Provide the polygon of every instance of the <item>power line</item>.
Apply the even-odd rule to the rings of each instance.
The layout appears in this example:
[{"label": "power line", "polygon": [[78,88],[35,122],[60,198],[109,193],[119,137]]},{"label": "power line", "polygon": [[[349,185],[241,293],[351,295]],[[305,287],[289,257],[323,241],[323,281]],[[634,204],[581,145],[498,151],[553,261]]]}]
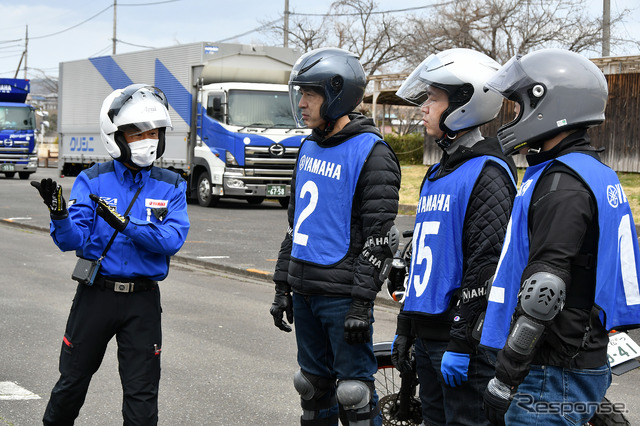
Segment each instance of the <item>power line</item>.
[{"label": "power line", "polygon": [[[400,9],[395,9],[383,11],[373,11],[368,14],[374,15],[405,12],[436,7],[449,5],[455,2],[453,1],[448,1],[446,2],[423,6],[419,6]],[[360,12],[346,13],[326,13],[322,14],[314,13],[304,13],[288,12],[289,15],[319,17],[330,17],[360,16],[364,13]],[[284,19],[283,17],[282,17],[243,33],[220,40],[216,42],[223,42],[242,37],[269,27],[271,25]]]},{"label": "power line", "polygon": [[182,0],[167,0],[165,1],[161,1],[149,3],[133,3],[125,4],[119,3],[118,6],[142,6],[155,5],[169,3],[180,1],[184,1]]},{"label": "power line", "polygon": [[113,7],[113,5],[110,5],[104,9],[91,17],[73,26],[57,32],[46,35],[33,37],[29,37],[32,39],[40,39],[49,37],[57,35],[65,32],[75,28],[93,19]]},{"label": "power line", "polygon": [[[405,12],[423,9],[431,8],[448,5],[454,3],[452,0],[447,2],[440,3],[429,5],[412,7],[400,9],[395,9],[383,11],[372,11],[367,14],[374,15],[384,14],[391,13],[396,13]],[[362,12],[342,13],[326,13],[322,14],[314,13],[303,13],[289,12],[290,15],[305,16],[330,17],[329,16],[337,17],[346,16],[359,16],[364,14]]]},{"label": "power line", "polygon": [[[99,12],[79,23],[65,29],[52,33],[40,36],[29,37],[31,39],[39,39],[46,38],[61,34],[75,28],[88,22],[99,16],[108,10],[113,8],[113,4],[111,4]],[[177,2],[185,0],[164,0],[166,1],[161,1],[145,3],[132,3],[118,4],[118,6],[146,6]],[[20,38],[20,39],[0,41],[0,45],[2,43],[19,42],[24,41],[24,38]]]},{"label": "power line", "polygon": [[119,39],[116,39],[116,42],[131,46],[143,48],[153,49],[155,47],[149,46],[147,46],[130,43],[124,41]]},{"label": "power line", "polygon": [[244,36],[263,29],[267,28],[277,22],[281,21],[284,18],[279,18],[277,19],[272,21],[268,23],[261,25],[261,26],[240,34],[220,40],[219,40],[215,42],[219,43],[227,41]]}]

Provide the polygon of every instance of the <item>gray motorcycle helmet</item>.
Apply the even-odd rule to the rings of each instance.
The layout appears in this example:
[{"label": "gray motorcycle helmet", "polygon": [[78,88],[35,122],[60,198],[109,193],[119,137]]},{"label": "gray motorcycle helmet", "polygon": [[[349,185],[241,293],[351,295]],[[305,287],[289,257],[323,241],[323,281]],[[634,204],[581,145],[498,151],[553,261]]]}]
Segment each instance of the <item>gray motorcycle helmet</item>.
[{"label": "gray motorcycle helmet", "polygon": [[343,49],[333,48],[321,48],[306,53],[297,60],[290,75],[289,83],[290,100],[293,113],[298,127],[305,127],[298,104],[301,94],[299,88],[304,87],[313,87],[324,95],[324,100],[321,110],[321,115],[329,124],[351,112],[362,102],[367,82],[365,72],[356,55]]},{"label": "gray motorcycle helmet", "polygon": [[536,143],[548,140],[563,131],[594,126],[604,122],[608,93],[607,81],[601,70],[592,62],[580,54],[563,49],[549,48],[532,52],[523,56],[517,55],[507,62],[497,74],[486,83],[486,89],[499,93],[504,97],[519,104],[520,110],[517,118],[499,128],[497,135],[505,153],[509,155],[517,152],[524,147],[537,147]]}]

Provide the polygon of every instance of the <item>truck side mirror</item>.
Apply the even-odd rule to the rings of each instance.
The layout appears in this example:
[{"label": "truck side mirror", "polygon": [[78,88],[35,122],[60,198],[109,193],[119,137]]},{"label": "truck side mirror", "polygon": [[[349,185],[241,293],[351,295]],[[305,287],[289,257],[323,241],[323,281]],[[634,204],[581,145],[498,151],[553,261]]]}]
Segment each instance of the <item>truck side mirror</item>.
[{"label": "truck side mirror", "polygon": [[213,100],[213,105],[211,113],[209,114],[214,120],[224,122],[224,109],[222,106],[222,98],[218,96],[216,96]]},{"label": "truck side mirror", "polygon": [[224,121],[224,110],[222,104],[222,98],[219,96],[217,96],[209,99],[212,101],[207,108],[207,115],[218,121]]}]

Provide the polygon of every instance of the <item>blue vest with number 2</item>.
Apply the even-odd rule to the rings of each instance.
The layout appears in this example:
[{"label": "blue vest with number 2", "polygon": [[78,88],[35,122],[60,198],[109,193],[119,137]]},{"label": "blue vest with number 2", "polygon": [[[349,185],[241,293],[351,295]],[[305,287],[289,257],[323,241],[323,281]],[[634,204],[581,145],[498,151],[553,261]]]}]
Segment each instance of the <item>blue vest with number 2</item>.
[{"label": "blue vest with number 2", "polygon": [[372,133],[362,133],[336,146],[328,147],[321,147],[314,141],[308,140],[303,143],[298,159],[295,186],[295,208],[293,230],[293,244],[291,254],[292,258],[311,263],[329,266],[337,263],[346,256],[350,243],[351,215],[353,196],[362,169],[374,145],[379,142],[383,142],[380,137]]}]

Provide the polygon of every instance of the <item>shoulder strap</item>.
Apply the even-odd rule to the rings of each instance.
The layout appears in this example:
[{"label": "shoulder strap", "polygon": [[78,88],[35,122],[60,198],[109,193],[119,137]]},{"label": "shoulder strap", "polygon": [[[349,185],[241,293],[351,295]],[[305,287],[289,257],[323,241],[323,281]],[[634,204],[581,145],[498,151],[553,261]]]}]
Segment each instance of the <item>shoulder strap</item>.
[{"label": "shoulder strap", "polygon": [[[118,233],[116,229],[114,233],[113,233],[111,238],[104,250],[100,258],[100,260],[101,260],[105,257],[107,252],[115,239]],[[128,215],[142,188],[142,186],[140,186],[134,196],[125,212],[124,216]]]}]

